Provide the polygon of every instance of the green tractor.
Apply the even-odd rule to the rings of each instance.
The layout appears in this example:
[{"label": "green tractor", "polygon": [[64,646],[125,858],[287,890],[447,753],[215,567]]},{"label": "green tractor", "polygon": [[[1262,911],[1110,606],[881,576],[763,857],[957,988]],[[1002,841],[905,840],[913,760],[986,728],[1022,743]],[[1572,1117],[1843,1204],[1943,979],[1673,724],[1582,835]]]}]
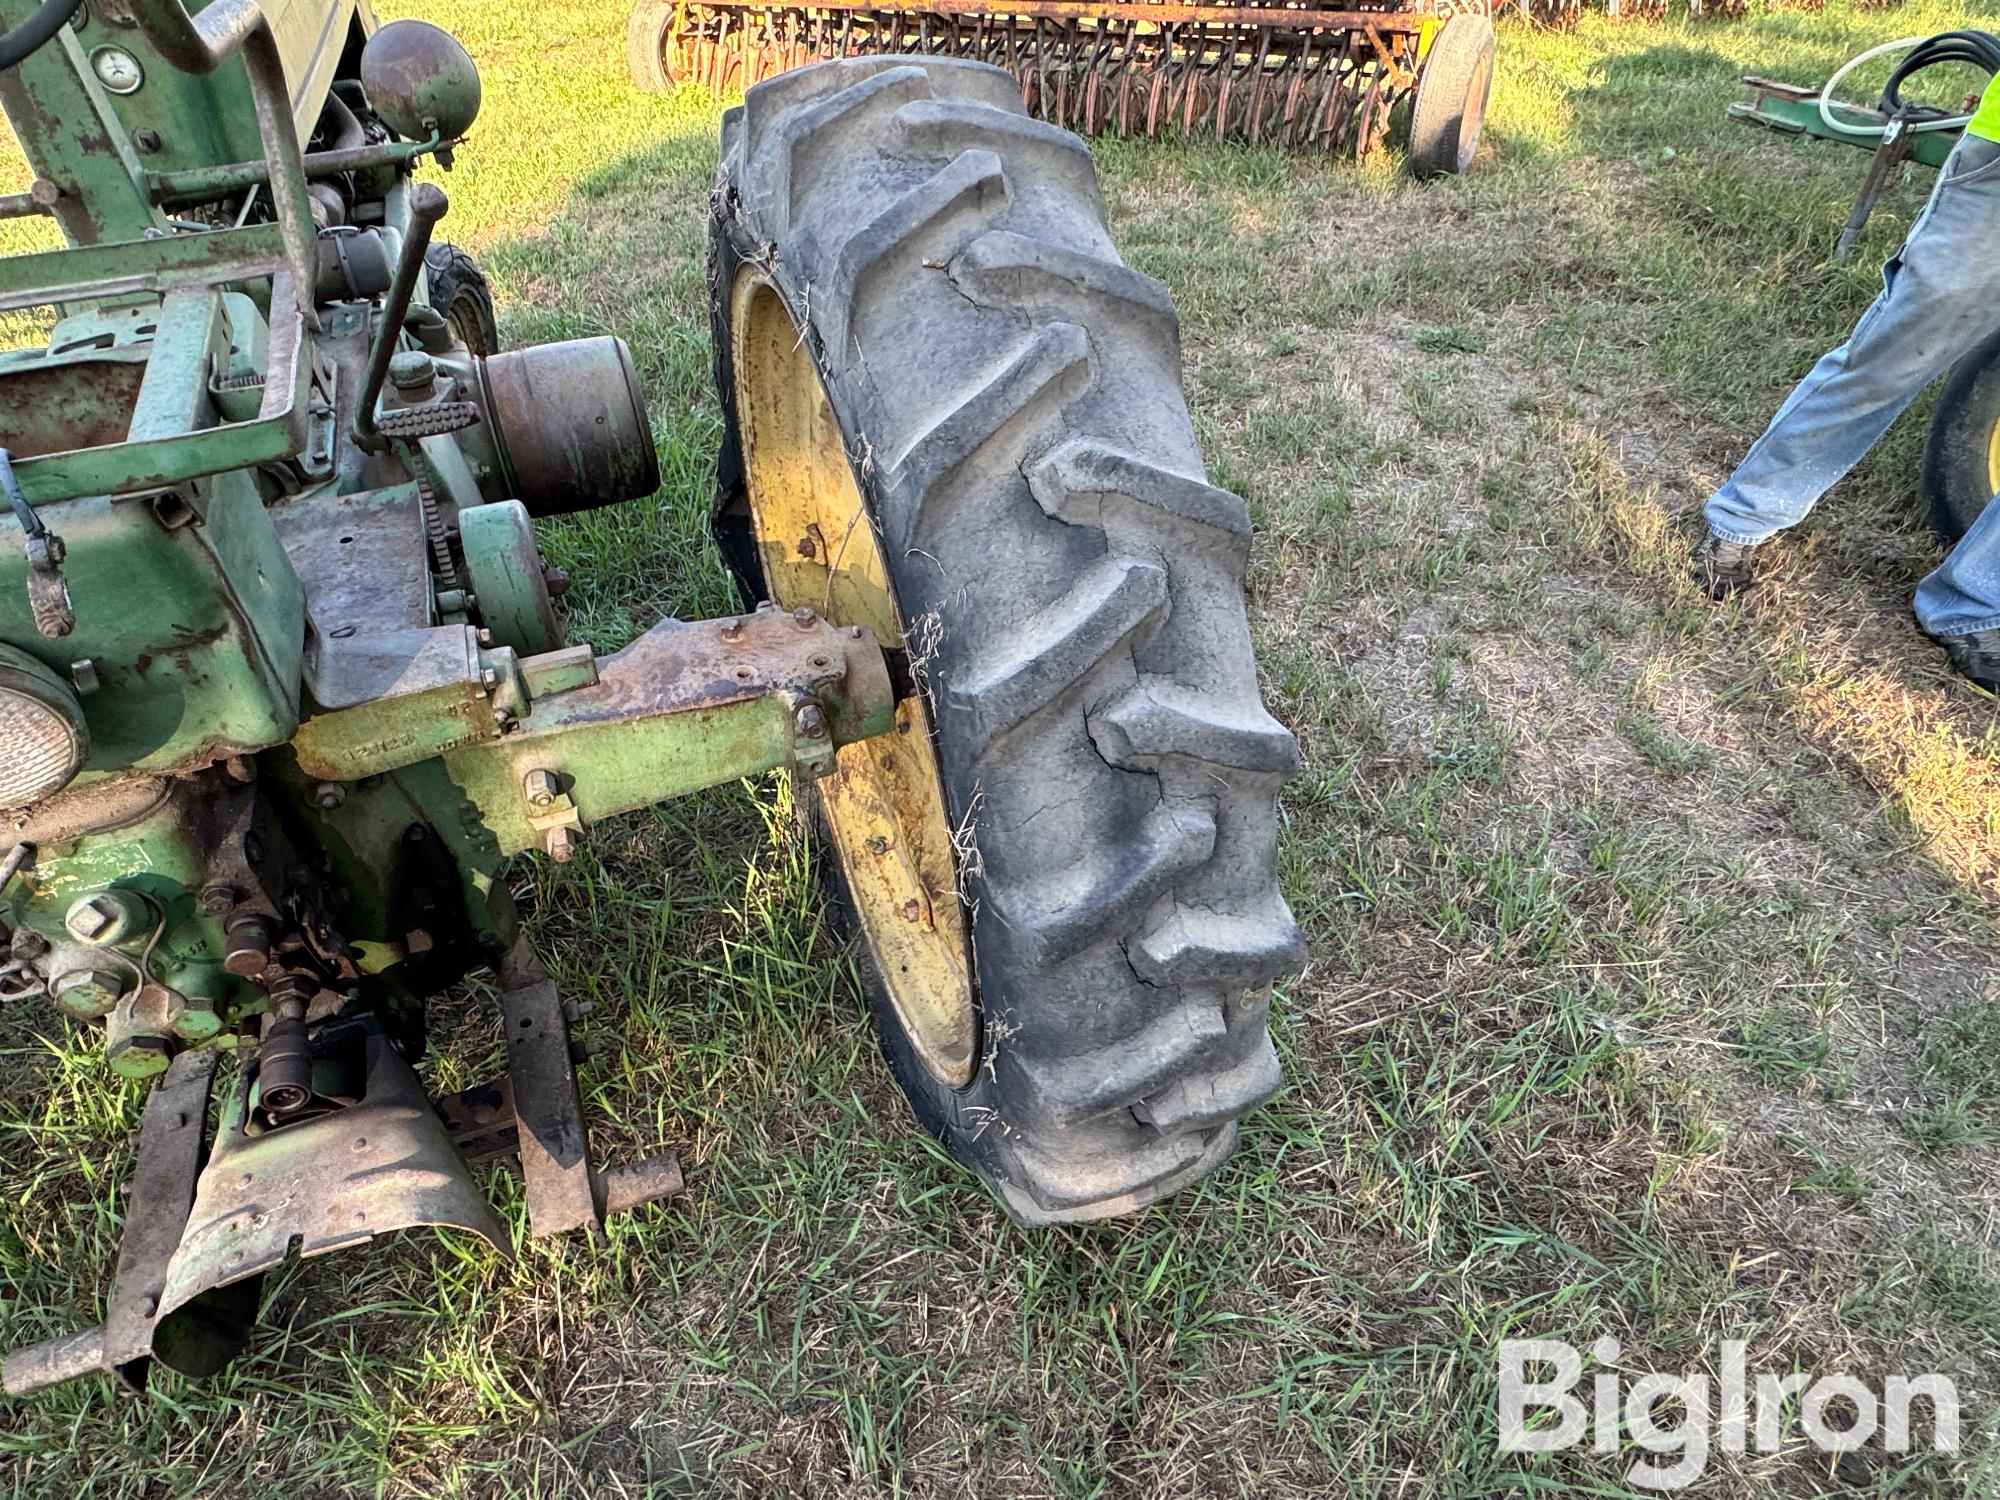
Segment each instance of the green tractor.
[{"label": "green tractor", "polygon": [[[1241,588],[1250,532],[1244,501],[1208,484],[1182,393],[1176,316],[1163,286],[1119,261],[1082,143],[1027,116],[1005,72],[941,58],[840,60],[771,79],[726,117],[711,215],[715,368],[727,420],[715,527],[746,591],[741,615],[660,623],[608,656],[564,639],[561,576],[538,551],[538,520],[654,494],[660,471],[630,353],[612,336],[503,351],[478,269],[435,235],[448,200],[413,174],[429,158],[448,166],[480,103],[472,60],[446,33],[418,20],[379,26],[362,0],[0,0],[0,96],[35,178],[0,216],[53,218],[67,246],[0,260],[0,310],[51,309],[0,375],[0,987],[149,1094],[101,1324],[17,1349],[4,1368],[14,1395],[96,1371],[138,1387],[153,1360],[191,1376],[217,1372],[253,1335],[261,1278],[275,1266],[423,1225],[510,1242],[467,1162],[518,1169],[533,1235],[574,1230],[684,1190],[671,1153],[607,1168],[589,1150],[563,1001],[525,942],[504,872],[517,855],[570,859],[598,820],[739,777],[789,771],[870,975],[867,997],[887,1061],[925,1124],[1026,1223],[1102,1218],[1155,1200],[1213,1169],[1280,1077],[1267,1023],[1271,984],[1304,956],[1276,882],[1277,792],[1297,749],[1260,702]],[[427,997],[482,971],[495,976],[510,1066],[479,1087],[432,1098],[421,1078]],[[76,1322],[81,1307],[14,1315],[29,1336]]]}]

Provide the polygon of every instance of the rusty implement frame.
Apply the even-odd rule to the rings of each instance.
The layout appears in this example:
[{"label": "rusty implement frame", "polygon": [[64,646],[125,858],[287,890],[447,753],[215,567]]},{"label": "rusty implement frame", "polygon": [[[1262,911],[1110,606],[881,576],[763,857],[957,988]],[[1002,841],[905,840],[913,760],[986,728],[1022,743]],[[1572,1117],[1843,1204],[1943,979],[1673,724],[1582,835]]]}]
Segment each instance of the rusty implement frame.
[{"label": "rusty implement frame", "polygon": [[1095,3],[1089,0],[827,0],[804,6],[758,4],[748,0],[661,0],[673,10],[661,57],[669,81],[697,83],[718,92],[742,90],[777,73],[825,59],[888,54],[950,57],[999,65],[1015,77],[1029,112],[1077,132],[1156,135],[1168,131],[1364,155],[1386,134],[1391,112],[1415,90],[1430,37],[1446,16],[1460,9],[1486,10],[1483,0],[1442,0],[1429,7],[1236,6],[1178,3]]}]

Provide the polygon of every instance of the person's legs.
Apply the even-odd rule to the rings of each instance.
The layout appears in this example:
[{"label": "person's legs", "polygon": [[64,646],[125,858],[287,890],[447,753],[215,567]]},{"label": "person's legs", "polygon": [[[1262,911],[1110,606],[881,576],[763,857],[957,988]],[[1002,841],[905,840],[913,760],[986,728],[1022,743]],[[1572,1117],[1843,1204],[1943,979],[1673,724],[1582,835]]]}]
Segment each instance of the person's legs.
[{"label": "person's legs", "polygon": [[1991,250],[2000,229],[2000,144],[1967,135],[1955,149],[1898,255],[1884,268],[1884,289],[1858,322],[1848,341],[1825,356],[1795,389],[1727,482],[1711,497],[1705,512],[1712,536],[1727,544],[1754,545],[1803,518],[1822,495],[1859,461],[1926,385],[1957,361],[2000,322],[2000,257]]},{"label": "person's legs", "polygon": [[2000,495],[1996,497],[1936,570],[1926,577],[1917,589],[1913,605],[1921,628],[1938,638],[2000,632]]}]

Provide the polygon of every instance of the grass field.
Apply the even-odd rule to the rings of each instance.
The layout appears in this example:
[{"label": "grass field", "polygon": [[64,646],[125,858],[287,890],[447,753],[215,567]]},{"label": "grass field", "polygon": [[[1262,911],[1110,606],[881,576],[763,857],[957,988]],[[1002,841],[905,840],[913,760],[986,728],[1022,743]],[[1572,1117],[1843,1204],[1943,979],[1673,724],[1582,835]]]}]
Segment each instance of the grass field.
[{"label": "grass field", "polygon": [[[1966,1404],[1961,1456],[1850,1455],[1714,1456],[1701,1495],[1947,1496],[1999,1490],[2000,748],[1993,701],[1953,681],[1908,621],[1909,591],[1938,555],[1914,505],[1919,412],[1779,550],[1775,582],[1716,610],[1680,578],[1692,514],[1790,384],[1864,305],[1930,174],[1892,187],[1853,265],[1825,260],[1866,158],[1759,136],[1722,118],[1741,72],[1815,80],[1870,41],[1995,17],[1991,3],[1855,13],[1837,0],[1821,15],[1540,34],[1508,25],[1487,154],[1471,178],[1418,187],[1385,158],[1357,166],[1209,144],[1099,143],[1114,232],[1130,261],[1171,284],[1184,314],[1189,390],[1218,481],[1246,493],[1260,528],[1250,587],[1271,702],[1308,755],[1289,796],[1285,886],[1314,951],[1278,1009],[1289,1090],[1248,1122],[1239,1154],[1199,1191],[1105,1227],[1020,1230],[917,1131],[876,1056],[777,784],[721,790],[601,829],[576,864],[526,868],[539,939],[569,993],[599,1002],[586,1087],[613,1144],[678,1146],[696,1192],[692,1208],[615,1222],[607,1244],[530,1245],[509,1265],[430,1237],[278,1277],[252,1354],[209,1385],[162,1379],[144,1404],[83,1384],[0,1415],[0,1484],[15,1495],[1397,1496],[1624,1495],[1631,1455],[1506,1456],[1495,1450],[1494,1347],[1504,1337],[1617,1338],[1624,1371],[1714,1369],[1718,1338],[1747,1338],[1754,1370],[1951,1373]],[[647,381],[668,478],[658,500],[547,528],[583,634],[609,646],[659,617],[723,612],[731,593],[702,526],[717,415],[707,376],[702,234],[719,103],[631,93],[622,74],[623,0],[398,4],[453,27],[485,70],[487,110],[454,175],[446,231],[490,268],[511,342],[623,331]],[[97,1317],[138,1110],[42,1010],[0,1016],[10,1080],[0,1100],[0,1340],[36,1339]],[[440,1074],[471,1075],[496,1054],[490,1018],[467,1005]]]}]

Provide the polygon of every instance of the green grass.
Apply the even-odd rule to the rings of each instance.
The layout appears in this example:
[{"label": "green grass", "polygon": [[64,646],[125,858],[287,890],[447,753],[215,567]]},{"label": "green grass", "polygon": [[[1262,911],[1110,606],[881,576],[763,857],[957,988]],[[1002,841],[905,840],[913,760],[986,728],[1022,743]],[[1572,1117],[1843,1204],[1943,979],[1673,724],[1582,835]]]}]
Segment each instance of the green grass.
[{"label": "green grass", "polygon": [[[1758,135],[1722,119],[1741,72],[1814,80],[1870,41],[1966,21],[1936,2],[1873,15],[1833,5],[1823,14],[1538,34],[1508,25],[1488,160],[1470,178],[1419,188],[1385,159],[1354,165],[1204,143],[1098,142],[1114,233],[1132,262],[1170,283],[1184,312],[1189,391],[1217,479],[1247,493],[1260,529],[1249,592],[1271,701],[1308,752],[1287,800],[1283,877],[1314,954],[1276,1009],[1291,1084],[1207,1185],[1116,1225],[1017,1229],[915,1127],[881,1066],[777,784],[719,790],[598,829],[574,865],[523,865],[538,943],[608,1049],[583,1075],[608,1148],[681,1150],[694,1206],[614,1222],[604,1243],[530,1244],[505,1265],[433,1236],[285,1271],[248,1357],[212,1383],[162,1378],[146,1403],[82,1384],[0,1415],[0,1486],[22,1495],[1402,1496],[1623,1495],[1627,1456],[1508,1457],[1495,1451],[1494,1348],[1502,1337],[1619,1338],[1625,1369],[1712,1367],[1717,1338],[1750,1338],[1753,1369],[1952,1372],[1966,1393],[1968,1455],[1823,1466],[1804,1453],[1718,1460],[1702,1494],[1892,1496],[1988,1494],[2000,1334],[1992,1249],[2000,1095],[1994,909],[2000,786],[1990,704],[1954,686],[1905,622],[1908,589],[1937,555],[1914,513],[1920,411],[1789,541],[1777,582],[1723,611],[1697,606],[1679,576],[1688,518],[1795,377],[1857,314],[1927,181],[1894,183],[1853,265],[1825,262],[1866,158]],[[486,72],[487,108],[453,175],[445,232],[488,266],[509,342],[624,332],[647,385],[667,478],[656,499],[545,527],[579,633],[608,647],[662,616],[719,613],[730,592],[703,525],[717,417],[708,382],[702,232],[719,103],[628,89],[617,0],[453,1],[420,7],[463,37]],[[0,1020],[12,1081],[0,1104],[0,1337],[36,1339],[98,1317],[137,1108],[43,1012]],[[470,999],[441,1016],[439,1078],[472,1077],[496,1050],[489,1009]]]}]

